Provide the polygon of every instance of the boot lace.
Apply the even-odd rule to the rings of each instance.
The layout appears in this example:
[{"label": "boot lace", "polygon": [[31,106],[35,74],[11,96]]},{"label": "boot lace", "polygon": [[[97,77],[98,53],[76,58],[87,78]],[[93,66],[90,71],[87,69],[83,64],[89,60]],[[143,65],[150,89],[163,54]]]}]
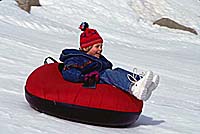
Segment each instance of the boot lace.
[{"label": "boot lace", "polygon": [[127,74],[127,76],[128,80],[132,82],[133,83],[135,83],[145,76],[145,73],[143,72],[139,73],[137,72],[137,68],[133,68],[133,75],[129,74]]}]

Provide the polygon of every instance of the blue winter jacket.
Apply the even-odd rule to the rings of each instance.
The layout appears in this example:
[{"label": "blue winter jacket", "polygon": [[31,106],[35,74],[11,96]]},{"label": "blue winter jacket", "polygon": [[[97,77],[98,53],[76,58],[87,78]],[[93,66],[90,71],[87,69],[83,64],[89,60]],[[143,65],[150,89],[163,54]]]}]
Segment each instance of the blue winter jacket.
[{"label": "blue winter jacket", "polygon": [[64,64],[64,67],[62,71],[63,78],[66,80],[73,82],[83,82],[84,78],[84,75],[94,71],[98,71],[100,73],[107,69],[112,69],[112,63],[105,58],[105,57],[101,55],[100,58],[95,57],[87,54],[86,53],[79,50],[73,49],[64,49],[61,54],[60,57],[60,62],[61,60]]}]

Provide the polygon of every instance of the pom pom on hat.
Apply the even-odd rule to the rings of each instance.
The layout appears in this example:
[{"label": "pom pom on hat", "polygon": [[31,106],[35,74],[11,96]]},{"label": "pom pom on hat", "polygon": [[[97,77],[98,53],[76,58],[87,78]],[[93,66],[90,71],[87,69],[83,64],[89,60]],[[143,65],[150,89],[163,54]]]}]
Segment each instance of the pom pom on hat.
[{"label": "pom pom on hat", "polygon": [[80,26],[79,25],[79,29],[81,29],[81,31],[85,31],[87,27],[88,28],[89,28],[89,24],[86,22],[82,22]]},{"label": "pom pom on hat", "polygon": [[81,48],[85,48],[90,46],[94,46],[92,45],[99,43],[103,43],[103,39],[102,38],[95,29],[90,29],[88,23],[86,22],[82,22],[80,26],[79,25],[79,30],[80,28],[82,32],[83,31],[80,36],[80,46]]}]

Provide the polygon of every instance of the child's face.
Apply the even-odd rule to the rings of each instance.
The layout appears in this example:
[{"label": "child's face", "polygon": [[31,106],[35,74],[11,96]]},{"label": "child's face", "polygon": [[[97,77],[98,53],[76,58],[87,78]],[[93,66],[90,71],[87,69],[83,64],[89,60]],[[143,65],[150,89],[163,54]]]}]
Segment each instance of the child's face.
[{"label": "child's face", "polygon": [[94,44],[92,47],[87,53],[88,54],[96,57],[99,58],[102,52],[102,45],[103,47],[102,43],[96,43],[98,44]]}]

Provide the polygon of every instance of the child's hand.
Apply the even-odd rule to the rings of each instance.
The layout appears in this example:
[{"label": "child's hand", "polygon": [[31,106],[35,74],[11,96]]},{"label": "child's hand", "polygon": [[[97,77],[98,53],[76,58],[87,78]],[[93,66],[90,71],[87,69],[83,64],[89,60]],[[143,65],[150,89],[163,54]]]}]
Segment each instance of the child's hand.
[{"label": "child's hand", "polygon": [[99,78],[100,76],[98,71],[94,71],[89,73],[85,75],[84,76],[84,81],[89,81],[93,79],[97,82],[99,81]]}]

